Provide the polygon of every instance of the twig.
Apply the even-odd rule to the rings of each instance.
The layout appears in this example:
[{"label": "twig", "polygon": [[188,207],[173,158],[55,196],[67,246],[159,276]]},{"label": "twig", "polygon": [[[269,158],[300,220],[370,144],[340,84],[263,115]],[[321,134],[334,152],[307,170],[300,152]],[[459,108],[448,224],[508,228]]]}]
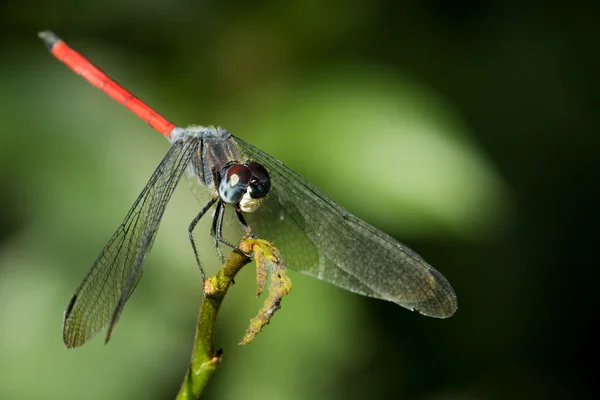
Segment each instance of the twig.
[{"label": "twig", "polygon": [[[243,266],[250,262],[250,258],[235,249],[229,256],[216,275],[207,279],[204,283],[204,291],[205,295],[201,303],[196,331],[194,347],[191,362],[182,385],[176,399],[181,400],[197,400],[221,361],[222,349],[216,350],[214,346],[214,335],[216,318],[223,299],[235,276]],[[240,243],[239,248],[244,250],[248,247],[243,239]]]},{"label": "twig", "polygon": [[240,344],[248,344],[270,321],[275,312],[281,307],[282,298],[291,291],[291,282],[287,277],[284,263],[278,251],[270,242],[255,238],[244,238],[240,242],[237,249],[233,251],[216,275],[205,280],[204,285],[204,294],[199,313],[192,359],[183,383],[176,400],[192,400],[199,399],[210,378],[221,362],[222,350],[215,350],[214,343],[214,333],[217,314],[224,297],[232,283],[235,276],[243,266],[250,262],[249,255],[254,254],[257,265],[258,285],[257,296],[261,292],[266,280],[267,270],[270,274],[271,282],[269,289],[269,295],[257,317],[253,318],[244,338]]}]

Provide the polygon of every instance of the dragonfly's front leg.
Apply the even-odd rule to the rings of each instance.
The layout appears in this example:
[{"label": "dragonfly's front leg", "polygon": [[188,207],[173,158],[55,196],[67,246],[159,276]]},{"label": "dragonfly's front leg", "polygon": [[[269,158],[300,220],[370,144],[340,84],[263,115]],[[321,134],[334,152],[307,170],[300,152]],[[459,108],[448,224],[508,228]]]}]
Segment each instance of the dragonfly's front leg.
[{"label": "dragonfly's front leg", "polygon": [[203,284],[206,278],[205,273],[202,267],[197,249],[193,236],[193,231],[200,220],[212,206],[217,200],[217,198],[213,198],[206,203],[198,214],[193,220],[190,224],[188,231],[189,233],[189,238],[196,258],[197,264],[200,270],[202,278]]}]

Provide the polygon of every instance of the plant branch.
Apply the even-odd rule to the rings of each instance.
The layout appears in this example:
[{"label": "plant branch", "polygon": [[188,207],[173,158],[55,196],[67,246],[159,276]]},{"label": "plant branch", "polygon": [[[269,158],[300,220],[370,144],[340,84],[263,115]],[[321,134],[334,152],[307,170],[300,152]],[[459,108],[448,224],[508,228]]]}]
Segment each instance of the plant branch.
[{"label": "plant branch", "polygon": [[[216,275],[205,280],[204,285],[204,295],[199,311],[193,352],[191,361],[183,383],[177,396],[176,400],[187,400],[198,399],[214,372],[221,362],[222,350],[216,350],[214,346],[214,333],[217,314],[226,293],[233,282],[235,276],[243,266],[251,262],[250,258],[238,250],[234,250],[229,256]],[[248,239],[242,239],[238,247],[249,254],[252,250]]]},{"label": "plant branch", "polygon": [[267,272],[270,273],[269,295],[257,317],[253,318],[244,338],[240,344],[248,344],[270,321],[275,312],[281,307],[282,298],[291,291],[291,282],[287,277],[284,262],[277,249],[268,241],[255,238],[245,238],[240,241],[237,249],[231,253],[216,275],[205,280],[204,285],[204,295],[198,316],[194,347],[191,362],[176,400],[194,400],[200,398],[202,392],[214,372],[220,364],[223,350],[215,350],[214,343],[214,333],[217,314],[224,297],[232,283],[235,276],[243,266],[250,262],[249,255],[254,255],[257,266],[257,296],[262,292],[266,279]]}]

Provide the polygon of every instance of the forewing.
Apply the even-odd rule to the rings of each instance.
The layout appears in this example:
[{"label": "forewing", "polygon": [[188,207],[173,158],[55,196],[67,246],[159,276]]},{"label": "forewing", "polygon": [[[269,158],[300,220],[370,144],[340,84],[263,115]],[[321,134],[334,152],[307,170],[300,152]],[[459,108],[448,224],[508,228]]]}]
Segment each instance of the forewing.
[{"label": "forewing", "polygon": [[188,164],[197,146],[196,140],[189,139],[174,143],[155,171],[123,221],[100,254],[74,294],[65,312],[63,328],[63,340],[68,348],[81,346],[93,337],[110,322],[107,340],[127,300],[132,293],[142,274],[142,262],[151,247],[167,204],[176,186]]},{"label": "forewing", "polygon": [[455,293],[447,280],[416,253],[393,238],[349,213],[316,187],[272,157],[239,138],[234,138],[247,157],[260,163],[268,170],[272,181],[272,192],[256,212],[245,215],[254,233],[264,239],[273,241],[289,267],[357,293],[391,301],[411,310],[415,309],[425,315],[442,318],[449,317],[456,311],[457,305]]}]

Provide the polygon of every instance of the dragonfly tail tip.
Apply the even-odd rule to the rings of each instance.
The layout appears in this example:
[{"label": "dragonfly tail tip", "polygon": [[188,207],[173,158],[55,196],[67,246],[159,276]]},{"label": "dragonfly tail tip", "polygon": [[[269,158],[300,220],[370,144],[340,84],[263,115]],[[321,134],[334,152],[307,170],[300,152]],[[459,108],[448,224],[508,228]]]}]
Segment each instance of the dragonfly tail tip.
[{"label": "dragonfly tail tip", "polygon": [[50,51],[58,42],[62,40],[51,31],[47,30],[46,31],[42,31],[38,33],[38,35],[44,42]]}]

